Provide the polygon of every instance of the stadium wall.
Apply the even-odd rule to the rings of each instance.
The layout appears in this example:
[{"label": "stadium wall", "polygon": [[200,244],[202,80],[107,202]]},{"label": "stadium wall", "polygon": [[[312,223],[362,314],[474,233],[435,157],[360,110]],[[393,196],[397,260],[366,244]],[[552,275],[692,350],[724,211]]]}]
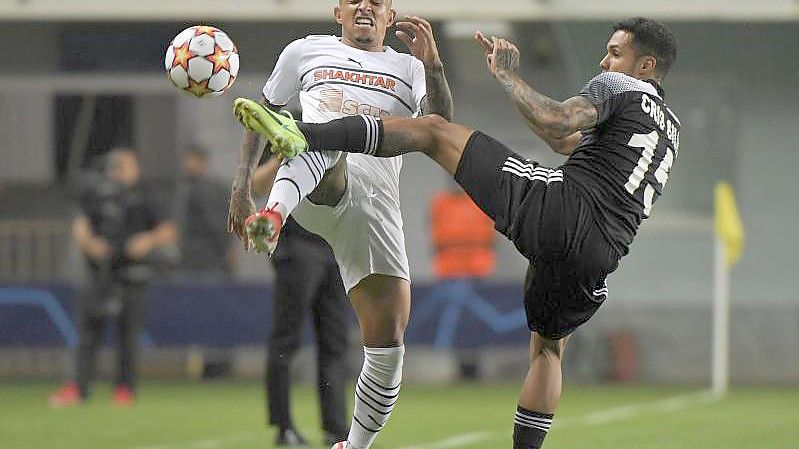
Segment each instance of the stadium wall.
[{"label": "stadium wall", "polygon": [[[262,286],[211,284],[204,285],[158,284],[150,294],[147,324],[139,339],[143,348],[142,373],[152,377],[201,377],[228,376],[257,378],[263,373],[264,343],[272,321],[271,290]],[[517,380],[526,374],[528,333],[519,297],[521,292],[517,284],[491,283],[471,287],[416,284],[412,317],[407,336],[409,380],[422,383],[455,381],[460,379]],[[622,382],[656,384],[708,384],[710,369],[710,306],[688,301],[655,304],[610,300],[587,325],[575,334],[568,350],[566,377],[573,382]],[[34,287],[0,286],[0,378],[56,378],[65,375],[76,338],[71,312],[76,292],[69,286]],[[732,381],[736,384],[799,384],[799,355],[794,346],[799,337],[799,304],[768,303],[735,307],[732,317],[731,364]],[[298,377],[312,382],[314,349],[310,326],[306,326],[306,348],[297,363]],[[353,335],[350,362],[353,370],[361,365],[356,322],[351,316]],[[113,366],[110,349],[104,352],[101,373],[110,374]]]}]

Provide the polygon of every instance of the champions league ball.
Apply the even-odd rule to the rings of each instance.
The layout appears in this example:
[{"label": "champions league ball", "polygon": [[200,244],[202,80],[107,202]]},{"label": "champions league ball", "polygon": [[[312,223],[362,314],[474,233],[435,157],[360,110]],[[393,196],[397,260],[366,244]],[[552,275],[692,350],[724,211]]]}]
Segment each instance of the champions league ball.
[{"label": "champions league ball", "polygon": [[175,86],[182,90],[192,94],[199,98],[206,96],[219,96],[232,85],[236,78],[239,68],[239,56],[236,46],[226,33],[214,27],[208,26],[192,26],[179,33],[172,41],[166,51],[165,60],[165,69],[169,78]]}]

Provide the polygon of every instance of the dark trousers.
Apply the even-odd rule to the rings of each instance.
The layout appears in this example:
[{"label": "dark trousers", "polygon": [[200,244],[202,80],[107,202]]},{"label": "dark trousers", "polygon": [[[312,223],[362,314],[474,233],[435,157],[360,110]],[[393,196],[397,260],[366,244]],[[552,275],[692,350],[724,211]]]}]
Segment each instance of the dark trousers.
[{"label": "dark trousers", "polygon": [[284,235],[280,245],[290,245],[292,249],[278,252],[273,260],[273,265],[276,272],[272,333],[268,341],[268,353],[266,371],[266,399],[270,424],[282,427],[293,427],[289,409],[290,367],[293,358],[302,343],[304,322],[308,312],[311,314],[317,348],[318,376],[317,382],[323,430],[341,437],[346,437],[348,430],[345,393],[348,376],[347,350],[350,325],[348,300],[331,250],[326,244],[305,240],[300,237]]},{"label": "dark trousers", "polygon": [[136,382],[137,337],[142,323],[145,307],[144,303],[147,287],[147,283],[127,281],[117,273],[104,273],[96,269],[90,273],[89,285],[78,299],[77,319],[79,338],[77,353],[76,382],[83,398],[89,396],[89,386],[96,369],[96,356],[103,342],[105,322],[110,319],[114,321],[116,331],[117,355],[115,386],[124,385],[134,390]]}]

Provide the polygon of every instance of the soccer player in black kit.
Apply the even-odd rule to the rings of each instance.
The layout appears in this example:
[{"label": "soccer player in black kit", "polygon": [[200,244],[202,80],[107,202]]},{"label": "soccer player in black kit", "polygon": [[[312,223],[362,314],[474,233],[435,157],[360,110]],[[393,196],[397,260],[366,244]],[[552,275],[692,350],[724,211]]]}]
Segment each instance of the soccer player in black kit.
[{"label": "soccer player in black kit", "polygon": [[491,137],[434,115],[414,119],[385,117],[382,121],[363,116],[350,117],[323,124],[293,123],[249,100],[237,99],[233,110],[244,126],[269,138],[275,150],[287,152],[328,149],[350,149],[385,158],[412,151],[422,151],[446,169],[530,262],[526,280],[524,302],[531,335],[531,364],[520,395],[514,422],[514,449],[540,448],[552,421],[562,390],[562,355],[570,334],[593,315],[607,296],[606,277],[617,268],[619,259],[626,254],[641,221],[649,215],[653,204],[662,192],[679,149],[679,120],[666,105],[661,84],[676,59],[676,43],[671,31],[658,21],[635,17],[614,25],[602,63],[602,72],[587,83],[578,95],[560,102],[539,93],[518,76],[519,52],[515,45],[503,39],[475,34],[476,41],[484,48],[488,68],[505,89],[531,129],[555,151],[570,157],[555,170],[521,157]]}]

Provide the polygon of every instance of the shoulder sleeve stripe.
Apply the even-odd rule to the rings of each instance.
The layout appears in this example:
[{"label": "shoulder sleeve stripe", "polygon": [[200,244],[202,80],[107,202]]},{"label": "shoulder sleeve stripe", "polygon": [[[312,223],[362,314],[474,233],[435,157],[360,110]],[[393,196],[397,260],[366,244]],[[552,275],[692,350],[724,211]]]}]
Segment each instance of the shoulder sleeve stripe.
[{"label": "shoulder sleeve stripe", "polygon": [[611,96],[627,92],[636,91],[643,92],[661,99],[654,86],[642,81],[618,72],[603,72],[595,77],[587,83],[580,93],[581,96],[585,97],[594,104],[599,104],[608,100]]}]

